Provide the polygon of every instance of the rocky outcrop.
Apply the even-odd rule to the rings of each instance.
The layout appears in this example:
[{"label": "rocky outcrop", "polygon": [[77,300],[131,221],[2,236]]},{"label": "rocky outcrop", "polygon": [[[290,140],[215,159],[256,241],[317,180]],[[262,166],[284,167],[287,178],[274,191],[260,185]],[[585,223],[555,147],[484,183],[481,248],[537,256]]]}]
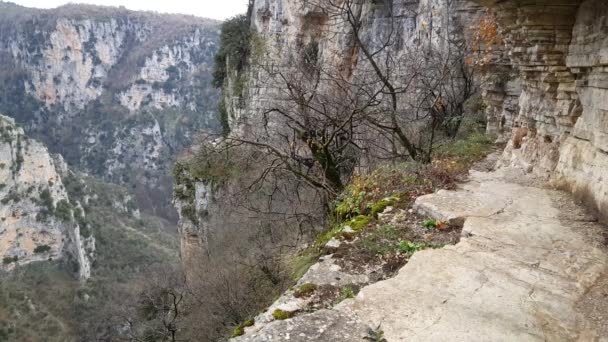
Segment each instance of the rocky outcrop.
[{"label": "rocky outcrop", "polygon": [[607,211],[608,200],[603,172],[606,166],[606,101],[605,68],[607,63],[605,51],[608,45],[606,38],[606,5],[601,1],[592,0],[580,1],[543,1],[529,2],[513,0],[490,4],[497,17],[512,67],[520,76],[522,87],[518,111],[512,122],[512,138],[505,152],[503,165],[516,165],[539,175],[554,179],[556,184],[573,192],[587,201],[604,215]]},{"label": "rocky outcrop", "polygon": [[80,203],[70,199],[63,182],[63,176],[69,171],[60,156],[51,156],[44,145],[24,135],[23,129],[18,127],[11,118],[0,115],[0,257],[4,258],[0,269],[11,270],[16,266],[38,261],[62,259],[83,281],[90,276],[92,259],[94,258],[95,240],[93,236],[80,230],[85,214]]},{"label": "rocky outcrop", "polygon": [[136,195],[144,208],[153,209],[173,218],[170,208],[170,170],[176,154],[192,144],[196,132],[201,129],[217,129],[215,113],[218,95],[210,83],[213,58],[217,48],[218,30],[216,22],[195,17],[134,12],[125,9],[70,5],[51,10],[35,10],[2,2],[0,6],[0,76],[0,110],[17,120],[31,136],[44,142],[53,153],[61,153],[69,164],[96,176],[137,189]]}]

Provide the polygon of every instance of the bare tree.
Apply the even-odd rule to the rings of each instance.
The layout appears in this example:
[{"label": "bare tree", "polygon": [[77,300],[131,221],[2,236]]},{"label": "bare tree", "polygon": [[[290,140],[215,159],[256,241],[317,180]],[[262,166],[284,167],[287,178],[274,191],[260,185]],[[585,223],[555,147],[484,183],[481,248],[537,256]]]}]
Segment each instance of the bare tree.
[{"label": "bare tree", "polygon": [[[371,92],[383,110],[367,116],[368,124],[390,139],[389,145],[399,144],[407,155],[415,160],[429,163],[439,128],[448,138],[454,137],[460,126],[464,113],[464,104],[476,91],[473,70],[465,63],[466,51],[463,36],[463,28],[448,15],[444,16],[443,29],[438,31],[433,27],[434,8],[422,9],[420,13],[411,9],[408,16],[413,19],[423,17],[428,18],[429,22],[422,22],[417,30],[428,33],[422,38],[420,34],[407,37],[401,17],[394,15],[391,1],[337,0],[316,0],[315,6],[329,15],[335,23],[351,36],[355,49],[360,57],[357,67],[358,77],[375,86],[376,91]],[[372,34],[369,27],[370,15],[383,22],[383,29]],[[447,0],[445,11],[451,12],[452,2]]]},{"label": "bare tree", "polygon": [[187,340],[180,337],[188,311],[187,302],[188,290],[186,286],[184,275],[179,271],[165,267],[149,271],[148,278],[142,284],[142,288],[121,308],[118,322],[122,327],[119,331],[119,338],[130,341],[144,342],[155,341],[167,341],[174,342]]}]

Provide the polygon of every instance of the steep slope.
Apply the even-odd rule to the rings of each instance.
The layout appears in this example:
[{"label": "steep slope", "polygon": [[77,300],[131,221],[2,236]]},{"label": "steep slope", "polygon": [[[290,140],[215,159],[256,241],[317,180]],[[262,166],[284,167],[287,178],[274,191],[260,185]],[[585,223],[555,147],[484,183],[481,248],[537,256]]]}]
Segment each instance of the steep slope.
[{"label": "steep slope", "polygon": [[61,260],[67,263],[72,270],[84,281],[90,276],[92,259],[94,258],[95,240],[92,236],[83,234],[82,229],[87,229],[84,219],[85,214],[80,203],[70,198],[65,188],[63,178],[68,171],[60,156],[52,157],[42,144],[25,136],[23,130],[17,127],[12,119],[0,115],[0,132],[2,139],[0,143],[0,198],[0,255],[3,259],[2,269],[10,270],[19,265],[25,265],[34,261]]},{"label": "steep slope", "polygon": [[204,128],[214,129],[217,94],[210,84],[212,63],[218,37],[217,22],[188,16],[133,12],[124,9],[77,5],[69,5],[51,10],[30,9],[2,2],[0,8],[0,110],[20,123],[29,134],[45,143],[52,152],[61,154],[70,165],[107,180],[132,187],[141,205],[147,209],[157,209],[167,217],[174,217],[167,198],[170,191],[170,167],[175,154],[191,144],[197,131]]}]

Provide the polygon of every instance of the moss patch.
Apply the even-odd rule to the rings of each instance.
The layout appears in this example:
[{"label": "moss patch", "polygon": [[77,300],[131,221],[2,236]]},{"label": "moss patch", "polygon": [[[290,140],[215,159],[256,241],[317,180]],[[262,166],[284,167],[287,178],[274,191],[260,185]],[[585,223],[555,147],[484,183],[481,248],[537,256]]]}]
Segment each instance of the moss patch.
[{"label": "moss patch", "polygon": [[295,312],[285,311],[280,309],[276,309],[273,313],[273,317],[277,320],[283,320],[291,318],[295,316]]},{"label": "moss patch", "polygon": [[298,289],[294,291],[294,296],[297,298],[309,297],[310,296],[316,291],[317,287],[317,285],[312,283],[306,283],[302,285],[301,285]]},{"label": "moss patch", "polygon": [[241,326],[237,326],[233,331],[232,335],[230,336],[233,338],[240,336],[244,334],[244,328]]},{"label": "moss patch", "polygon": [[377,217],[377,215],[381,213],[388,207],[393,205],[399,200],[399,196],[397,195],[393,195],[393,196],[385,198],[382,199],[375,203],[376,204],[371,205],[370,211],[372,216]]}]

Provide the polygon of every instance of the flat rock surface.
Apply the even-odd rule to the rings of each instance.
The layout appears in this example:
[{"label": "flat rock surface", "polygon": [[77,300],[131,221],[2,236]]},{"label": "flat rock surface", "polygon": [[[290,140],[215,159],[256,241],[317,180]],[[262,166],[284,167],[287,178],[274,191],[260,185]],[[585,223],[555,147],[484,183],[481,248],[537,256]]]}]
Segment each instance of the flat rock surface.
[{"label": "flat rock surface", "polygon": [[388,341],[608,341],[606,321],[608,317],[608,254],[601,236],[604,228],[563,193],[539,187],[537,183],[510,169],[502,169],[494,173],[472,172],[469,182],[456,191],[444,191],[420,197],[416,204],[417,209],[440,219],[460,220],[464,223],[462,240],[456,246],[417,252],[395,277],[363,288],[355,299],[346,301],[331,310],[324,310],[283,321],[273,322],[253,336],[243,339],[254,341],[363,341],[368,327],[380,327]]}]

